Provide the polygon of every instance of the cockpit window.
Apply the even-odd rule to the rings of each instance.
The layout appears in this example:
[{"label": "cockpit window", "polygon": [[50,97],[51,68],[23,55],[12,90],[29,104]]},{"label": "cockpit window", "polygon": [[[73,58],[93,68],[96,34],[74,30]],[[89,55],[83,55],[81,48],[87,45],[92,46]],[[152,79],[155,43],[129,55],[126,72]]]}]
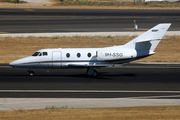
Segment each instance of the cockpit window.
[{"label": "cockpit window", "polygon": [[47,56],[48,55],[47,52],[43,52],[43,56]]},{"label": "cockpit window", "polygon": [[40,53],[39,56],[42,56],[42,53]]},{"label": "cockpit window", "polygon": [[36,52],[31,56],[47,56],[48,55],[47,52]]},{"label": "cockpit window", "polygon": [[40,52],[36,52],[31,56],[38,56]]}]

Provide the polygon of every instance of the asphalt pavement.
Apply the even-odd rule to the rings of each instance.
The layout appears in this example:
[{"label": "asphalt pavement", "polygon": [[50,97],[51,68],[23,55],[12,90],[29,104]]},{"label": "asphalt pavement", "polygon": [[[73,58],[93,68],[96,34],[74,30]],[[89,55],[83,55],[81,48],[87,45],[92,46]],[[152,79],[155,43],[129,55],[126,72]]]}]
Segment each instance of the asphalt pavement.
[{"label": "asphalt pavement", "polygon": [[105,32],[134,31],[134,19],[139,27],[138,31],[145,31],[150,28],[160,23],[173,23],[169,31],[179,31],[180,27],[179,20],[180,22],[180,10],[92,10],[88,9],[84,10],[72,9],[33,9],[28,11],[27,9],[0,9],[0,33],[42,33],[65,32]]},{"label": "asphalt pavement", "polygon": [[67,107],[70,108],[82,108],[105,107],[121,107],[144,106],[180,105],[180,64],[173,63],[157,64],[158,63],[150,64],[137,64],[133,63],[135,64],[130,64],[125,67],[119,66],[114,68],[98,69],[97,70],[99,74],[97,77],[90,77],[85,74],[86,70],[82,69],[64,69],[50,70],[50,73],[48,74],[43,70],[38,69],[34,70],[36,75],[32,77],[27,75],[25,71],[19,71],[5,65],[1,65],[0,70],[0,110],[29,109],[42,109],[54,107],[59,108]]},{"label": "asphalt pavement", "polygon": [[[86,69],[60,69],[50,70],[49,74],[43,69],[35,69],[34,71],[36,75],[32,77],[28,76],[25,71],[17,70],[5,66],[0,68],[0,97],[3,98],[56,98],[119,98],[136,97],[140,97],[157,98],[161,98],[165,99],[172,98],[179,99],[179,95],[180,87],[180,64],[174,64],[173,65],[167,64],[152,64],[154,65],[146,64],[130,64],[125,67],[121,67],[97,69],[99,75],[96,77],[91,77],[86,75]],[[175,91],[173,92],[167,92],[169,91]]]}]

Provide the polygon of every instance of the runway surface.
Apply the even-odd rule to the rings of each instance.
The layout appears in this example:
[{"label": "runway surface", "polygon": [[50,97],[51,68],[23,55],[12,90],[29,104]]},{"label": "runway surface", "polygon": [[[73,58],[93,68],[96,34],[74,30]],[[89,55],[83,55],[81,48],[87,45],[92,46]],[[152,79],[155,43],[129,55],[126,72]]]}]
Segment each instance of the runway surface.
[{"label": "runway surface", "polygon": [[174,64],[173,65],[167,64],[158,65],[160,64],[153,65],[147,64],[131,64],[124,67],[101,69],[96,69],[99,73],[99,77],[90,77],[85,74],[86,70],[76,69],[66,69],[50,70],[50,73],[48,74],[43,70],[34,70],[36,74],[34,77],[27,76],[26,71],[21,71],[17,70],[4,66],[0,66],[0,97],[3,98],[121,98],[156,99],[180,99],[180,64]]},{"label": "runway surface", "polygon": [[135,19],[139,27],[138,31],[145,31],[150,28],[160,23],[173,23],[169,31],[178,31],[180,28],[180,10],[88,10],[66,9],[0,9],[0,33],[36,33],[59,32],[106,32],[129,31],[133,31],[134,25],[134,21]]}]

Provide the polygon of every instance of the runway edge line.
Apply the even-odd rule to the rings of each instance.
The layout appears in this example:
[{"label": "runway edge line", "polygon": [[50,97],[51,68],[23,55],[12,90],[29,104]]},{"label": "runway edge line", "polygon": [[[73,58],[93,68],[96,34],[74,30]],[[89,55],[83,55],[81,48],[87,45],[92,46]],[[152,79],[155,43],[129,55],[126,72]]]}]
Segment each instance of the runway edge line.
[{"label": "runway edge line", "polygon": [[[88,36],[89,37],[102,36],[100,37],[115,36],[138,36],[142,34],[143,33],[145,32],[141,32],[135,31],[137,32],[76,32],[60,33],[16,33],[8,34],[10,33],[6,34],[0,34],[0,37],[73,37],[77,36],[86,37]],[[180,36],[180,31],[169,31],[164,35],[169,36]]]}]

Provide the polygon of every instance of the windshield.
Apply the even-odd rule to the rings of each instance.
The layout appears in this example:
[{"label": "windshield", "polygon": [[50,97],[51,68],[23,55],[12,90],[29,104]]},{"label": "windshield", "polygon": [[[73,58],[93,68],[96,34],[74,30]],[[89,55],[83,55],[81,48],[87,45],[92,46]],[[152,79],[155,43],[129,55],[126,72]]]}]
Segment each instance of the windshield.
[{"label": "windshield", "polygon": [[36,52],[31,56],[38,56],[40,52]]}]

